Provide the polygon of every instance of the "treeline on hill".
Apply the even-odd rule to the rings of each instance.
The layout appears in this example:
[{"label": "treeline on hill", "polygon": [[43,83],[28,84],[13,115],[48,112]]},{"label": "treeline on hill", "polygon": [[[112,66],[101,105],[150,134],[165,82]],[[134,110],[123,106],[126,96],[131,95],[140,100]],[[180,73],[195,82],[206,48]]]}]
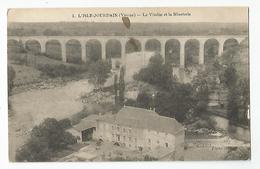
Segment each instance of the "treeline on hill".
[{"label": "treeline on hill", "polygon": [[248,28],[247,23],[131,23],[130,29],[126,28],[123,23],[106,23],[98,22],[100,23],[90,22],[58,22],[54,23],[8,23],[8,36],[31,36],[35,35],[58,36],[64,35],[68,36],[73,35],[75,36],[80,35],[118,35],[139,35],[143,36],[150,35],[223,35],[227,34],[229,35],[244,34],[248,34]]}]

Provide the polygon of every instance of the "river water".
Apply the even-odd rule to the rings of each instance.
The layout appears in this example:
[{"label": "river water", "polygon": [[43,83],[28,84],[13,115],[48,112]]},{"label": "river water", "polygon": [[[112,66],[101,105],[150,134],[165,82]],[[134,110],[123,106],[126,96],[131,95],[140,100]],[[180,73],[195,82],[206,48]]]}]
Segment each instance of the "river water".
[{"label": "river water", "polygon": [[19,147],[24,144],[25,140],[28,138],[30,130],[36,125],[43,121],[46,118],[56,118],[57,120],[69,117],[74,114],[78,112],[83,109],[83,104],[79,100],[81,93],[87,93],[93,90],[93,85],[89,84],[87,79],[82,80],[69,82],[64,86],[50,89],[35,89],[17,94],[8,97],[12,107],[12,115],[9,119],[9,134],[10,160],[13,161],[14,157],[14,153],[17,147]]}]

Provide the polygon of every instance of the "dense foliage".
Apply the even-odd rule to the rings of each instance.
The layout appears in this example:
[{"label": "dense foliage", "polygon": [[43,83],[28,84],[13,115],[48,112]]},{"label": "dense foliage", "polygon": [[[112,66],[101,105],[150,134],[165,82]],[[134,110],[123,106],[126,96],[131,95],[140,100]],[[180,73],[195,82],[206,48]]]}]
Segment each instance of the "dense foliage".
[{"label": "dense foliage", "polygon": [[134,77],[135,80],[143,81],[148,83],[154,85],[163,90],[168,90],[170,89],[173,82],[173,78],[171,65],[165,64],[163,63],[163,59],[161,55],[155,55],[150,58],[150,61],[147,67],[141,69],[138,74],[135,74]]},{"label": "dense foliage", "polygon": [[73,66],[62,64],[57,65],[55,64],[38,64],[37,67],[37,69],[41,71],[43,74],[48,76],[52,78],[61,77],[72,76],[81,73],[88,71],[87,66],[83,66],[79,67]]},{"label": "dense foliage", "polygon": [[39,161],[49,161],[55,151],[61,150],[66,148],[69,145],[76,143],[76,138],[69,133],[65,131],[66,126],[63,125],[68,122],[65,122],[64,124],[64,120],[60,121],[55,120],[57,119],[50,118],[46,118],[41,124],[36,126],[32,129],[30,137],[26,144],[22,146],[22,148],[17,151],[16,154],[16,160],[19,161],[28,161],[32,162]]},{"label": "dense foliage", "polygon": [[14,85],[14,81],[16,74],[16,73],[13,67],[12,66],[8,66],[8,95],[12,94],[11,93],[11,91]]},{"label": "dense foliage", "polygon": [[91,63],[90,67],[89,68],[89,72],[90,76],[89,81],[91,83],[96,87],[94,88],[100,88],[106,81],[109,76],[110,70],[110,66],[108,62],[103,60],[99,60],[99,61]]},{"label": "dense foliage", "polygon": [[125,75],[125,71],[124,67],[121,67],[120,71],[119,82],[118,86],[119,92],[118,97],[119,101],[119,105],[122,106],[124,105],[125,99],[125,83],[124,79]]},{"label": "dense foliage", "polygon": [[161,55],[156,55],[150,58],[150,62],[146,68],[141,69],[139,73],[134,76],[135,79],[141,81],[151,84],[157,87],[158,90],[152,94],[144,91],[141,91],[138,96],[135,104],[137,107],[148,108],[148,109],[153,108],[162,115],[176,118],[178,121],[183,122],[188,119],[196,115],[201,115],[207,111],[209,92],[208,88],[208,84],[205,78],[202,74],[194,78],[191,84],[185,84],[179,83],[172,73],[172,68],[168,64],[164,64]]}]

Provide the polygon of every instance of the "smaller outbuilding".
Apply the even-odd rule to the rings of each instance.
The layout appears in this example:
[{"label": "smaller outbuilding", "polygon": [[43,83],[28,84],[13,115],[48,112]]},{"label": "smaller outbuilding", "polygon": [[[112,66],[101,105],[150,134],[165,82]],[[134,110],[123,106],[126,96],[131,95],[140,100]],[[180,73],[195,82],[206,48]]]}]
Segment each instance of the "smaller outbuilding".
[{"label": "smaller outbuilding", "polygon": [[95,114],[92,114],[88,116],[80,121],[81,122],[75,125],[71,128],[67,130],[69,132],[76,137],[77,137],[78,142],[85,142],[91,140],[95,138],[95,134],[97,122],[99,116]]}]

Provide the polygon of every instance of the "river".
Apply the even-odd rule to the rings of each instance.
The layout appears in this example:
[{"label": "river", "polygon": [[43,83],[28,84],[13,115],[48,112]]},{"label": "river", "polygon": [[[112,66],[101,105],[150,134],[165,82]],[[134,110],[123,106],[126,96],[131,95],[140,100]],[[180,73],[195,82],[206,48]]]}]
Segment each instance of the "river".
[{"label": "river", "polygon": [[87,79],[82,80],[69,82],[64,86],[50,89],[35,89],[17,94],[8,97],[12,107],[12,115],[9,119],[9,136],[10,160],[13,161],[14,159],[15,150],[19,147],[24,144],[25,140],[28,138],[30,130],[36,125],[43,121],[46,118],[56,118],[57,120],[69,117],[74,114],[78,112],[83,109],[83,105],[78,99],[82,93],[87,93],[93,90],[93,85],[89,84]]}]

